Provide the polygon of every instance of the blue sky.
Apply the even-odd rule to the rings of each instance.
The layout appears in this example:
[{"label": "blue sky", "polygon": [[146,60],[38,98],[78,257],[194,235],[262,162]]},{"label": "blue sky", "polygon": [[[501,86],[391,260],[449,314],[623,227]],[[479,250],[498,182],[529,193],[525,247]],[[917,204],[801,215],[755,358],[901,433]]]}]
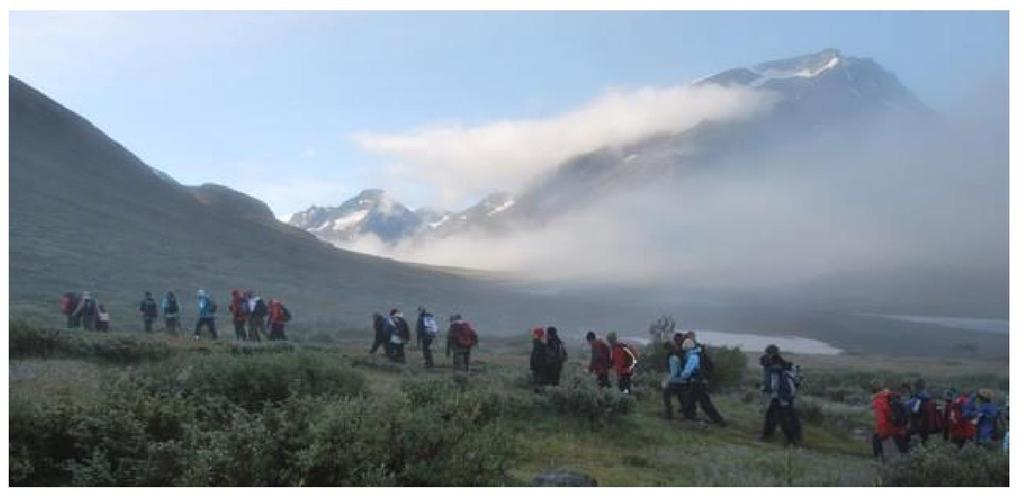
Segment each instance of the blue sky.
[{"label": "blue sky", "polygon": [[[1008,79],[1008,16],[1004,13],[827,12],[813,13],[758,12],[592,13],[376,13],[342,12],[193,13],[11,12],[10,19],[11,73],[83,115],[150,164],[186,183],[219,182],[266,200],[280,217],[314,204],[337,204],[366,187],[388,188],[412,206],[440,203],[435,187],[394,175],[394,159],[366,149],[354,139],[362,134],[400,134],[439,124],[484,125],[504,120],[540,119],[573,110],[612,89],[675,85],[728,68],[835,47],[849,55],[871,57],[893,72],[930,107],[954,114]],[[483,194],[470,191],[443,201],[456,209]]]}]

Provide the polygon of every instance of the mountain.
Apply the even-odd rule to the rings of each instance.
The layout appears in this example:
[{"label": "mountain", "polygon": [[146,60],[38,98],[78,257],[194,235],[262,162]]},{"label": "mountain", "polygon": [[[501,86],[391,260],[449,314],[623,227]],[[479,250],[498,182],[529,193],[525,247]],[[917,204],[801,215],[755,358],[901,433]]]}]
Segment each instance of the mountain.
[{"label": "mountain", "polygon": [[307,231],[325,241],[344,249],[371,235],[387,246],[406,241],[443,237],[477,228],[489,228],[496,216],[514,204],[513,198],[507,193],[490,194],[478,203],[462,211],[456,212],[422,208],[412,211],[380,189],[367,189],[336,207],[323,207],[313,206],[290,216],[288,224]]},{"label": "mountain", "polygon": [[[321,326],[321,332],[368,324],[370,313],[397,306],[412,312],[420,303],[443,313],[461,310],[486,330],[518,328],[521,311],[554,312],[553,308],[482,278],[340,250],[299,229],[276,221],[264,203],[221,185],[184,186],[151,167],[86,120],[16,78],[9,77],[10,126],[10,305],[12,314],[57,322],[56,299],[66,290],[91,290],[112,313],[115,329],[134,326],[135,306],[144,291],[176,290],[184,305],[186,322],[193,321],[195,289],[208,289],[223,307],[232,288],[253,288],[267,297],[279,297],[289,303],[299,326]],[[372,213],[364,224],[384,228],[408,215],[404,209],[388,202],[381,192],[366,192],[365,205]],[[229,329],[222,317],[220,328]]]},{"label": "mountain", "polygon": [[367,189],[337,207],[321,207],[313,206],[304,211],[293,214],[287,224],[306,230],[324,240],[342,246],[347,243],[368,235],[374,235],[386,244],[392,244],[402,239],[413,235],[420,230],[424,223],[423,217],[392,198],[381,189]]}]

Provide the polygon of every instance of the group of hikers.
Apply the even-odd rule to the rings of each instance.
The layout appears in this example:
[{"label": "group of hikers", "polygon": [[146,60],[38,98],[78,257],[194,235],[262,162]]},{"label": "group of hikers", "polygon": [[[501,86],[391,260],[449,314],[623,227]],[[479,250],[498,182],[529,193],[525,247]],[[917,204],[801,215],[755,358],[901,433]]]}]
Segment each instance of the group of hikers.
[{"label": "group of hikers", "polygon": [[[369,353],[374,354],[383,345],[387,359],[399,363],[406,363],[405,347],[412,339],[411,330],[401,311],[397,308],[391,308],[386,316],[376,312],[371,315],[374,339]],[[470,351],[479,343],[478,335],[469,322],[457,313],[449,316],[449,326],[446,333],[445,354],[452,358],[453,370],[469,372]],[[417,347],[421,350],[425,368],[434,368],[433,343],[441,331],[434,315],[421,306],[417,310],[417,316],[415,329],[416,333],[415,339]]]},{"label": "group of hikers", "polygon": [[80,295],[72,292],[67,292],[61,296],[59,303],[61,312],[66,318],[66,327],[70,329],[80,327],[88,331],[108,332],[110,327],[110,315],[102,304],[87,291],[83,291]]},{"label": "group of hikers", "polygon": [[879,381],[872,382],[872,408],[874,416],[875,430],[872,438],[873,450],[875,457],[883,457],[883,444],[890,439],[901,454],[909,452],[914,436],[924,445],[932,435],[941,435],[943,440],[952,442],[961,448],[967,441],[989,447],[997,447],[1002,440],[1004,450],[1008,449],[1008,436],[1000,428],[1001,408],[994,402],[995,392],[985,387],[974,392],[961,391],[951,388],[944,391],[941,403],[931,395],[924,380],[919,378],[913,385],[906,383],[902,384],[898,391],[891,390]]},{"label": "group of hikers", "polygon": [[[291,319],[291,313],[279,299],[272,299],[268,302],[251,290],[243,292],[236,289],[231,292],[229,307],[238,341],[260,342],[269,329],[269,340],[274,341],[286,341],[285,326]],[[110,315],[102,305],[86,290],[80,294],[67,292],[61,296],[60,307],[68,328],[83,328],[88,331],[108,332],[110,325]],[[151,292],[146,291],[138,306],[138,311],[143,321],[143,332],[152,333],[154,324],[162,314],[166,333],[177,336],[181,323],[182,308],[173,291],[167,291],[158,305]],[[215,340],[218,336],[216,322],[217,304],[204,289],[197,290],[197,321],[193,335],[198,340],[204,327]]]},{"label": "group of hikers", "polygon": [[[1006,438],[999,428],[1000,412],[991,389],[980,389],[974,392],[947,389],[939,400],[931,395],[924,380],[919,378],[913,385],[905,383],[895,392],[877,381],[871,383],[875,427],[872,440],[874,456],[883,457],[883,443],[891,440],[899,453],[909,452],[914,437],[924,444],[935,434],[960,446],[968,442],[990,445]],[[698,406],[712,423],[725,426],[726,422],[712,402],[708,392],[708,384],[715,368],[707,347],[698,342],[693,331],[677,332],[664,345],[666,374],[661,385],[665,419],[673,419],[673,398],[678,401],[685,420],[696,421]],[[800,367],[784,359],[778,346],[770,344],[760,358],[762,373],[762,390],[768,399],[761,439],[771,440],[777,428],[781,428],[787,445],[801,443],[802,428],[794,400],[801,383]],[[291,313],[278,298],[267,302],[251,290],[236,290],[231,291],[229,307],[237,341],[260,342],[268,333],[271,341],[286,341],[285,326],[291,319]],[[620,392],[630,394],[632,390],[632,377],[640,357],[634,346],[619,340],[614,331],[601,338],[589,331],[585,338],[591,349],[588,371],[593,374],[599,387],[610,388],[613,372]],[[555,326],[532,328],[533,347],[529,358],[535,392],[546,386],[559,386],[563,368],[568,360],[568,351]],[[399,309],[391,308],[387,315],[372,313],[374,338],[370,353],[374,355],[382,346],[388,359],[397,363],[406,363],[405,345],[412,341],[412,330]],[[67,292],[60,298],[60,308],[69,328],[82,328],[88,331],[108,332],[110,325],[110,314],[89,291],[78,294]],[[470,352],[480,343],[477,332],[459,313],[449,316],[444,353],[452,358],[454,371],[469,371]],[[176,335],[180,326],[182,309],[173,291],[166,292],[159,304],[148,290],[138,306],[145,332],[151,333],[155,322],[162,314],[167,334]],[[433,343],[441,333],[435,315],[419,306],[415,326],[415,343],[422,354],[425,368],[434,368]],[[204,326],[215,340],[217,303],[201,288],[197,293],[197,321],[193,334],[198,340]]]}]

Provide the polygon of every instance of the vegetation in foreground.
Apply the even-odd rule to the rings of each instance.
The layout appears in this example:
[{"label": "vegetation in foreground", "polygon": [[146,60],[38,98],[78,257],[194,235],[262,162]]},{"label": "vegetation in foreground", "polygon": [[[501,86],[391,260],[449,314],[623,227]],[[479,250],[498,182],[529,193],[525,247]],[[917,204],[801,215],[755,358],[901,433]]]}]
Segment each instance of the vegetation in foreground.
[{"label": "vegetation in foreground", "polygon": [[[1008,485],[1008,457],[970,445],[960,452],[936,441],[881,465],[870,457],[867,381],[871,379],[908,380],[919,374],[808,370],[806,392],[798,399],[805,424],[805,447],[793,449],[756,441],[763,408],[756,387],[757,374],[745,368],[746,358],[734,350],[717,350],[714,400],[731,425],[724,429],[661,419],[656,354],[645,354],[632,397],[598,389],[584,371],[584,354],[575,349],[561,387],[534,394],[527,371],[525,340],[493,340],[474,360],[471,374],[454,378],[446,365],[430,371],[419,368],[415,354],[404,367],[364,354],[362,344],[280,344],[244,345],[159,336],[86,334],[37,329],[21,323],[11,323],[10,473],[11,485],[255,485],[528,485],[537,473],[554,470],[580,471],[607,485]],[[960,382],[1008,389],[1007,377],[968,373]]]}]

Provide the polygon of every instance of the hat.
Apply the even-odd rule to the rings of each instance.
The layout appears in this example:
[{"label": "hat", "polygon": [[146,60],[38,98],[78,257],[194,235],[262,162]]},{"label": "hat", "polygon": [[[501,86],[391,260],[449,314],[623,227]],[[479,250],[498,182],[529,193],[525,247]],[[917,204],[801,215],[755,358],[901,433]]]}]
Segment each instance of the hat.
[{"label": "hat", "polygon": [[613,331],[609,333],[608,333],[606,337],[609,342],[613,343],[617,341],[617,333]]},{"label": "hat", "polygon": [[452,323],[462,320],[462,318],[461,314],[455,313],[457,314],[454,314],[449,317],[449,321]]},{"label": "hat", "polygon": [[993,400],[994,395],[994,391],[986,388],[982,388],[977,391],[978,396],[983,399],[989,401]]},{"label": "hat", "polygon": [[955,388],[947,388],[944,393],[943,396],[945,400],[953,400],[957,397],[957,392]]},{"label": "hat", "polygon": [[684,350],[690,350],[694,348],[695,346],[695,342],[692,338],[688,337],[683,341],[681,348]]},{"label": "hat", "polygon": [[206,296],[206,291],[202,289],[198,289],[200,290],[197,290],[197,296]]},{"label": "hat", "polygon": [[545,330],[541,327],[537,327],[532,330],[532,337],[535,339],[540,339],[544,336],[545,332]]},{"label": "hat", "polygon": [[771,355],[779,354],[780,350],[778,346],[774,344],[770,344],[766,346],[765,352],[766,354]]}]

